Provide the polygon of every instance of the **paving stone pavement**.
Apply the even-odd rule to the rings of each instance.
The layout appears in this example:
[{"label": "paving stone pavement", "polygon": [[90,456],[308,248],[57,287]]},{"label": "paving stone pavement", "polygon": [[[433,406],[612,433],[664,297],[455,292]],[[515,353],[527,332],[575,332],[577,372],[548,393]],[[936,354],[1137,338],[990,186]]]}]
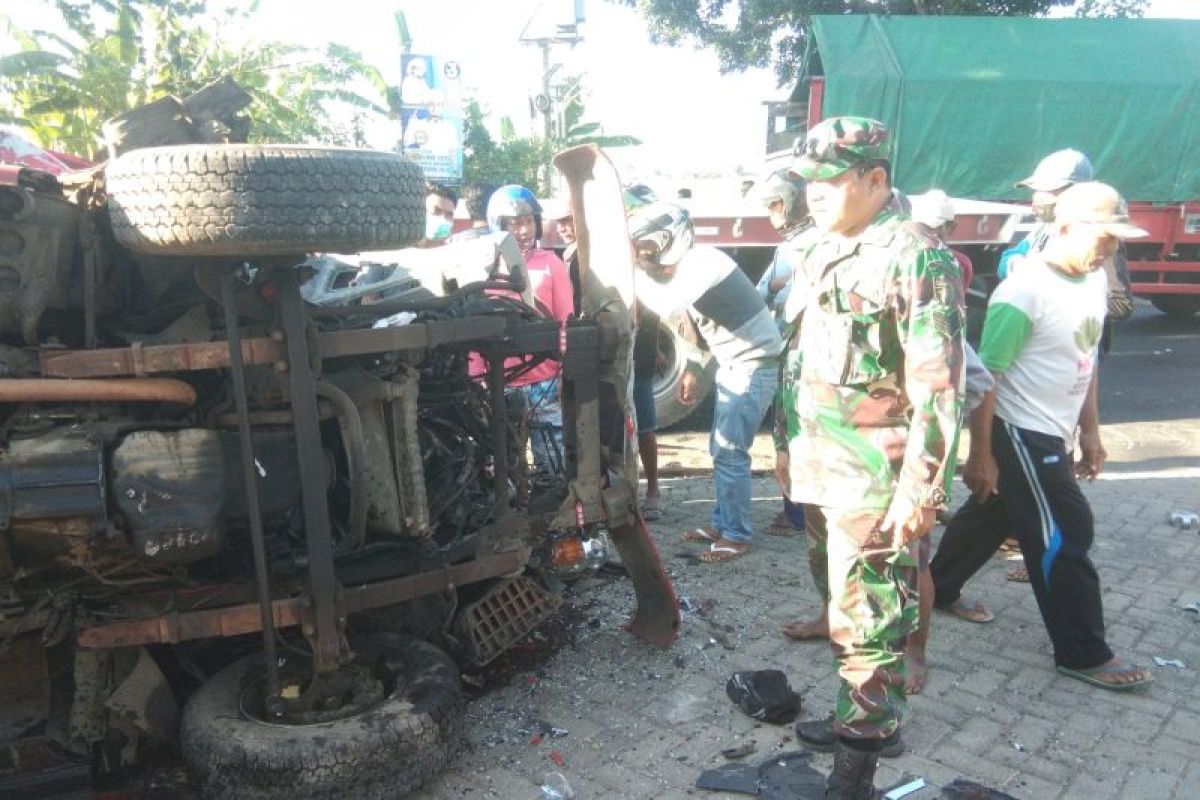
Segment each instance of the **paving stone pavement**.
[{"label": "paving stone pavement", "polygon": [[[700,547],[679,542],[680,531],[707,521],[713,486],[704,474],[666,480],[662,520],[651,524],[678,594],[698,606],[713,601],[707,617],[685,611],[680,639],[667,651],[645,645],[621,628],[633,605],[632,589],[624,578],[589,578],[572,588],[568,603],[577,610],[573,641],[529,674],[469,704],[466,743],[447,771],[416,797],[534,799],[547,772],[562,772],[580,798],[736,798],[692,788],[700,771],[725,763],[720,750],[750,741],[757,747],[751,761],[798,748],[790,726],[763,725],[743,715],[726,697],[723,684],[732,672],[745,669],[781,668],[804,698],[802,718],[822,718],[832,707],[837,682],[828,644],[787,642],[778,631],[782,621],[814,612],[818,602],[807,571],[804,538],[760,535],[780,505],[770,477],[755,478],[754,510],[759,535],[751,553],[736,562],[711,567],[696,560]],[[1098,522],[1093,557],[1101,574],[1109,639],[1118,654],[1151,665],[1155,656],[1182,660],[1185,668],[1152,666],[1155,682],[1149,690],[1124,694],[1094,688],[1054,673],[1049,643],[1028,585],[1005,582],[1006,562],[994,558],[968,586],[970,596],[985,599],[997,615],[994,624],[977,625],[935,612],[929,650],[932,672],[925,692],[911,700],[904,756],[881,762],[876,786],[892,786],[906,776],[920,776],[936,787],[963,776],[1029,800],[1126,798],[1176,800],[1200,799],[1200,615],[1181,608],[1200,599],[1200,532],[1178,530],[1167,523],[1169,511],[1200,505],[1200,467],[1185,466],[1147,471],[1128,461],[1085,488]],[[539,719],[569,732],[532,744]],[[755,467],[765,467],[770,448],[759,442]],[[813,765],[827,772],[833,757],[816,754]],[[1112,436],[1138,438],[1136,427],[1124,426]],[[940,796],[935,788],[909,795],[916,800]],[[1193,427],[1188,451],[1200,448]],[[958,484],[955,505],[966,496]]]}]

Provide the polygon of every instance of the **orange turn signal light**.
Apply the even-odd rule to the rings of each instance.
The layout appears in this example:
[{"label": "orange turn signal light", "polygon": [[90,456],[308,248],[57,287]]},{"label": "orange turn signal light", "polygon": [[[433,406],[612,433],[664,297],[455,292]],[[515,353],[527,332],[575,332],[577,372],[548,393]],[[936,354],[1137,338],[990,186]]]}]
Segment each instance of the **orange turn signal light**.
[{"label": "orange turn signal light", "polygon": [[586,558],[586,553],[582,539],[578,537],[563,537],[554,542],[551,552],[551,562],[554,567],[561,569],[568,569],[577,567],[583,564]]}]

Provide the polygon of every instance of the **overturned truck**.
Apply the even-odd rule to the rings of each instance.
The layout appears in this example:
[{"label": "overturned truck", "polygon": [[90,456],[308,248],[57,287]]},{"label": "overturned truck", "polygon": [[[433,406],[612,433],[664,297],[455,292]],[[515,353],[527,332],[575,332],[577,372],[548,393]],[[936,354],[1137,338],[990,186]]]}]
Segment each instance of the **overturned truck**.
[{"label": "overturned truck", "polygon": [[[632,273],[618,183],[602,153],[586,147],[559,155],[580,223],[580,313],[563,327],[519,300],[526,287],[521,257],[506,234],[437,253],[402,249],[423,231],[423,180],[418,168],[395,154],[226,143],[137,148],[94,170],[57,177],[17,165],[0,168],[0,660],[10,718],[0,729],[8,755],[0,782],[12,790],[39,785],[22,765],[54,766],[54,780],[94,782],[121,772],[146,754],[178,747],[206,797],[395,797],[419,785],[452,755],[463,725],[458,666],[487,664],[554,611],[563,585],[615,545],[637,591],[632,631],[653,642],[669,644],[679,624],[673,594],[638,515],[629,390]],[[565,433],[562,477],[535,475],[526,467],[525,408],[505,391],[510,357],[561,360]],[[488,364],[485,382],[468,374],[472,352]]]}]

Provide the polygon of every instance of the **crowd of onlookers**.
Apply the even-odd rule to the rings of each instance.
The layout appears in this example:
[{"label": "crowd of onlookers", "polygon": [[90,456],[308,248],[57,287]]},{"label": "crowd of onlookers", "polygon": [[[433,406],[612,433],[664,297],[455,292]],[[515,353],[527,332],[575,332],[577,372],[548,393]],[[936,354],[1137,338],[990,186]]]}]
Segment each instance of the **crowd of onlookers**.
[{"label": "crowd of onlookers", "polygon": [[[823,602],[812,619],[788,622],[782,633],[793,639],[829,639],[839,665],[841,692],[828,720],[800,723],[797,734],[809,747],[836,752],[826,798],[872,798],[876,759],[904,751],[900,733],[908,694],[921,691],[926,677],[925,649],[933,607],[980,624],[994,617],[984,604],[962,597],[963,584],[1005,543],[1023,555],[1024,567],[1009,576],[1030,583],[1049,634],[1058,672],[1107,690],[1130,690],[1151,682],[1147,670],[1116,657],[1106,644],[1099,581],[1088,555],[1095,526],[1077,480],[1099,475],[1106,455],[1100,438],[1096,380],[1111,321],[1131,311],[1121,242],[1147,234],[1131,224],[1125,202],[1113,188],[1093,180],[1091,162],[1074,149],[1052,153],[1019,186],[1030,189],[1038,226],[1002,256],[977,351],[966,340],[965,296],[974,274],[970,259],[947,246],[955,224],[954,202],[938,190],[908,198],[891,184],[889,131],[876,120],[840,116],[820,123],[798,140],[791,167],[770,176],[755,190],[782,243],[756,286],[726,253],[696,243],[688,210],[643,193],[625,192],[635,269],[634,413],[647,488],[642,508],[647,519],[659,514],[653,382],[660,359],[659,318],[670,318],[690,344],[710,354],[718,366],[711,436],[714,502],[709,524],[682,532],[683,540],[704,546],[700,561],[719,566],[753,552],[750,447],[771,407],[782,508],[766,532],[782,535],[805,531],[811,574]],[[566,204],[544,209],[528,189],[510,185],[493,191],[470,186],[464,199],[473,225],[456,238],[506,230],[515,238],[527,262],[535,304],[547,315],[563,321],[573,313],[574,221]],[[548,360],[519,384],[533,411],[535,463],[539,469],[562,469],[549,454],[562,443],[557,366]],[[447,239],[457,199],[448,189],[430,188],[425,247]],[[953,515],[946,509],[962,434],[970,439],[962,476],[972,495]],[[678,382],[678,401],[695,404],[702,362],[690,361]],[[540,246],[542,225],[554,222],[564,259]],[[947,523],[935,555],[929,538],[939,514]]]}]

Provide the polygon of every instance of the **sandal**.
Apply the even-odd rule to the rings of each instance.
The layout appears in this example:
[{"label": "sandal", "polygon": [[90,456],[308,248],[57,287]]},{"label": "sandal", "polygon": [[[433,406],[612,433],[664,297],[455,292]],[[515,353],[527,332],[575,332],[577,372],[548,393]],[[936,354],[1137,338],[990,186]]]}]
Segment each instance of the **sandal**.
[{"label": "sandal", "polygon": [[640,509],[642,518],[647,521],[658,521],[661,517],[661,512],[657,506],[644,503]]},{"label": "sandal", "polygon": [[1023,567],[1014,567],[1006,572],[1006,580],[1011,582],[1024,583],[1030,583],[1030,577],[1027,569]]},{"label": "sandal", "polygon": [[701,554],[700,559],[703,563],[716,564],[734,560],[745,554],[748,550],[749,544],[738,544],[721,539],[711,543],[707,551]]},{"label": "sandal", "polygon": [[[1114,664],[1110,663],[1091,668],[1075,670],[1062,666],[1056,666],[1057,671],[1061,674],[1101,688],[1116,691],[1124,691],[1145,686],[1153,682],[1153,678],[1146,669],[1132,664]],[[1101,675],[1115,675],[1138,676],[1135,680],[1124,682],[1114,682],[1103,680]]]},{"label": "sandal", "polygon": [[980,624],[988,623],[994,621],[994,614],[978,601],[965,601],[960,598],[951,603],[936,606],[938,609],[970,622]]},{"label": "sandal", "polygon": [[682,540],[686,542],[708,544],[712,544],[720,541],[721,536],[710,528],[704,528],[699,527],[686,531],[682,535]]}]

